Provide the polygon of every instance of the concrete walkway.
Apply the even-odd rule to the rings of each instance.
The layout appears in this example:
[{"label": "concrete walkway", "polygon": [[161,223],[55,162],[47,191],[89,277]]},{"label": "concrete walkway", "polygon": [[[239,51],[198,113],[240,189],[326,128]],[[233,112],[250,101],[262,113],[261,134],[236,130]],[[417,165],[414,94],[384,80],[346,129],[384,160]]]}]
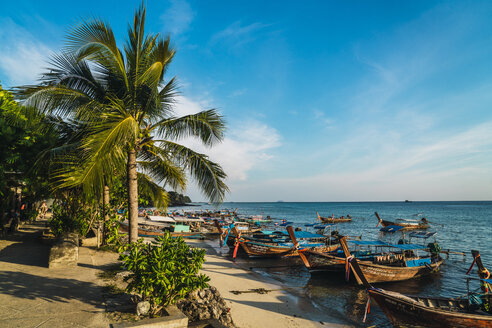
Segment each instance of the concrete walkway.
[{"label": "concrete walkway", "polygon": [[22,226],[19,232],[5,240],[0,240],[0,327],[109,327],[109,322],[106,317],[102,294],[102,287],[104,283],[96,276],[105,265],[115,262],[117,254],[100,252],[84,247],[79,248],[79,262],[77,267],[67,268],[48,269],[49,246],[41,243],[39,237],[45,222],[38,222],[34,224]]}]

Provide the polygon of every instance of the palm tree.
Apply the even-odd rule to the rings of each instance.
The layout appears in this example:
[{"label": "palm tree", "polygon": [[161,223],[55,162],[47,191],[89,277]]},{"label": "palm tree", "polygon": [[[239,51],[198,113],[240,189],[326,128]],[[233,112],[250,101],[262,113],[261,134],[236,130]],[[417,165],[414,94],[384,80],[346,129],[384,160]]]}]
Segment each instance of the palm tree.
[{"label": "palm tree", "polygon": [[94,19],[83,22],[68,34],[67,46],[63,53],[53,58],[50,72],[42,77],[39,85],[20,88],[17,93],[24,98],[26,103],[37,107],[41,110],[84,122],[87,127],[76,158],[66,162],[57,174],[57,187],[68,187],[80,185],[87,191],[96,189],[100,191],[115,175],[125,169],[128,183],[128,211],[130,227],[130,243],[138,239],[137,221],[138,209],[138,176],[149,178],[160,184],[183,189],[187,183],[186,172],[190,173],[206,197],[212,202],[221,202],[228,190],[224,182],[226,175],[220,166],[206,156],[178,143],[181,138],[197,137],[208,147],[222,140],[225,127],[223,119],[214,108],[180,118],[173,115],[173,107],[177,93],[176,78],[165,80],[165,73],[175,54],[168,36],[165,40],[158,34],[144,34],[146,9],[142,6],[135,12],[133,23],[128,30],[128,36],[122,52],[117,46],[111,27],[103,21]]}]

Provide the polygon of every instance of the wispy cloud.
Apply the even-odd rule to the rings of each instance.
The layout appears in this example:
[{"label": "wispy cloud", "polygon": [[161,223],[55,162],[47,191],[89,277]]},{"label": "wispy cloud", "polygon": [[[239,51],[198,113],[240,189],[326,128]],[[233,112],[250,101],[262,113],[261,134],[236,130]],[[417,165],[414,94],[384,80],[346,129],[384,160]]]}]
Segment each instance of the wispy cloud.
[{"label": "wispy cloud", "polygon": [[[484,48],[476,47],[471,40],[476,32],[483,30],[476,17],[468,12],[447,12],[447,8],[440,7],[407,24],[376,38],[362,42],[355,47],[355,57],[363,73],[338,96],[344,99],[344,113],[338,113],[334,134],[319,134],[319,139],[282,156],[283,163],[292,162],[290,176],[279,172],[275,177],[256,182],[250,186],[243,183],[239,200],[317,200],[321,201],[366,200],[457,200],[492,199],[491,181],[492,177],[492,117],[487,104],[492,103],[492,85],[490,79],[462,76],[463,72],[470,73],[466,64]],[[318,124],[329,118],[318,108],[311,114]],[[459,49],[468,49],[465,55]]]},{"label": "wispy cloud", "polygon": [[325,126],[327,128],[331,128],[334,122],[334,120],[330,118],[326,117],[326,115],[324,112],[317,109],[316,108],[313,112],[313,118],[318,122]]},{"label": "wispy cloud", "polygon": [[215,44],[223,42],[233,47],[238,47],[245,44],[252,42],[257,39],[257,33],[269,26],[268,24],[264,24],[259,22],[252,23],[247,25],[243,25],[240,21],[236,21],[224,29],[214,34],[211,39],[211,44]]},{"label": "wispy cloud", "polygon": [[9,19],[1,19],[0,24],[2,27],[0,30],[0,45],[0,69],[7,78],[7,80],[1,82],[10,87],[25,84],[29,84],[35,82],[47,65],[47,61],[52,52],[49,46],[39,41],[31,34],[23,28]]},{"label": "wispy cloud", "polygon": [[244,95],[247,91],[247,89],[246,88],[243,88],[235,90],[228,96],[232,98]]},{"label": "wispy cloud", "polygon": [[169,8],[161,15],[161,21],[163,22],[165,31],[170,33],[175,36],[182,34],[188,30],[195,16],[195,13],[188,2],[184,0],[171,0]]}]

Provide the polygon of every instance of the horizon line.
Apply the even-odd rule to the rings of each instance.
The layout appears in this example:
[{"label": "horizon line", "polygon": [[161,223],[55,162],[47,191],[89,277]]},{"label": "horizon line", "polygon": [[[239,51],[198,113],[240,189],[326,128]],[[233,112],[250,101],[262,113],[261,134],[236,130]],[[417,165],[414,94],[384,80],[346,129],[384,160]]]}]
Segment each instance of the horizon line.
[{"label": "horizon line", "polygon": [[[397,200],[399,201],[394,200],[390,201],[391,200],[385,200],[369,201],[365,200],[357,201],[233,201],[225,201],[221,203],[406,203],[429,202],[492,202],[492,200],[411,200],[405,201]],[[190,202],[193,203],[203,203],[207,204],[210,202],[203,201]],[[215,203],[211,203],[212,206]]]}]

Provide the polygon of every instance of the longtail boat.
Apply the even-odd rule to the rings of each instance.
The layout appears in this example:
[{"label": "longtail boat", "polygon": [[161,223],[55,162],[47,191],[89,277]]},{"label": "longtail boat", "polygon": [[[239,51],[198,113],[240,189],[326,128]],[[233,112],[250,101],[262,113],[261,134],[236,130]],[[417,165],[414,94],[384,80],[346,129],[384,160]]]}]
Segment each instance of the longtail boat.
[{"label": "longtail boat", "polygon": [[[218,235],[218,233],[204,232],[194,232],[190,231],[186,232],[183,231],[179,232],[172,232],[171,230],[161,229],[158,230],[138,227],[138,237],[153,237],[164,236],[168,231],[172,237],[191,237],[191,236],[195,237],[199,236],[203,237],[205,235]],[[129,227],[128,223],[124,222],[120,222],[119,230],[124,233],[129,233]]]},{"label": "longtail boat", "polygon": [[[405,295],[372,287],[359,272],[368,290],[370,299],[374,300],[383,311],[390,321],[395,325],[408,324],[429,327],[492,327],[492,294],[490,288],[492,284],[492,279],[484,279],[483,277],[490,276],[480,260],[478,251],[471,251],[474,258],[473,264],[477,262],[478,268],[478,272],[482,286],[482,294],[468,293],[467,298],[452,298],[418,297]],[[357,264],[355,260],[352,265],[357,272]],[[366,315],[368,311],[368,306],[366,306]]]},{"label": "longtail boat", "polygon": [[398,219],[395,221],[389,221],[381,219],[381,218],[377,212],[375,212],[375,215],[379,221],[376,227],[380,224],[384,227],[392,226],[400,226],[404,228],[401,230],[408,230],[427,229],[429,228],[429,224],[426,218],[423,218],[419,220],[408,220]]},{"label": "longtail boat", "polygon": [[[400,250],[397,252],[379,253],[355,254],[351,254],[347,247],[346,237],[341,236],[339,240],[343,252],[343,256],[332,253],[320,252],[310,249],[303,250],[299,255],[307,269],[311,272],[321,271],[345,273],[347,281],[350,274],[348,260],[357,256],[359,265],[367,280],[371,283],[391,282],[407,280],[430,274],[439,270],[443,260],[438,254],[433,254],[429,256],[416,256],[414,250],[423,248],[423,246],[406,244],[400,245],[394,245],[381,242],[380,246],[394,248]],[[361,281],[355,276],[357,283],[361,285]],[[351,241],[354,243],[364,243],[361,241]]]},{"label": "longtail boat", "polygon": [[[233,224],[229,228],[224,238],[223,243],[234,249],[233,258],[236,257],[239,245],[248,256],[263,257],[292,256],[298,256],[298,248],[305,249],[314,249],[321,252],[325,252],[332,251],[338,248],[338,244],[331,245],[327,243],[327,237],[325,236],[301,231],[297,232],[299,238],[303,239],[303,244],[297,246],[282,232],[271,232],[266,236],[264,231],[261,235],[258,233],[251,236],[243,236]],[[318,242],[311,242],[307,240],[315,240]]]},{"label": "longtail boat", "polygon": [[333,217],[324,217],[320,216],[318,212],[316,212],[318,220],[325,223],[337,223],[348,222],[352,221],[352,219],[349,214],[347,217],[341,216],[342,217],[337,217],[331,216]]},{"label": "longtail boat", "polygon": [[[269,243],[271,244],[258,242],[254,240],[251,240],[240,238],[238,242],[247,255],[250,256],[271,257],[276,256],[298,256],[298,249],[291,243]],[[313,243],[307,243],[303,244],[299,244],[301,249],[311,249],[318,252],[330,252],[335,250],[340,247],[338,244],[332,245],[327,245],[323,243],[311,244]]]}]

